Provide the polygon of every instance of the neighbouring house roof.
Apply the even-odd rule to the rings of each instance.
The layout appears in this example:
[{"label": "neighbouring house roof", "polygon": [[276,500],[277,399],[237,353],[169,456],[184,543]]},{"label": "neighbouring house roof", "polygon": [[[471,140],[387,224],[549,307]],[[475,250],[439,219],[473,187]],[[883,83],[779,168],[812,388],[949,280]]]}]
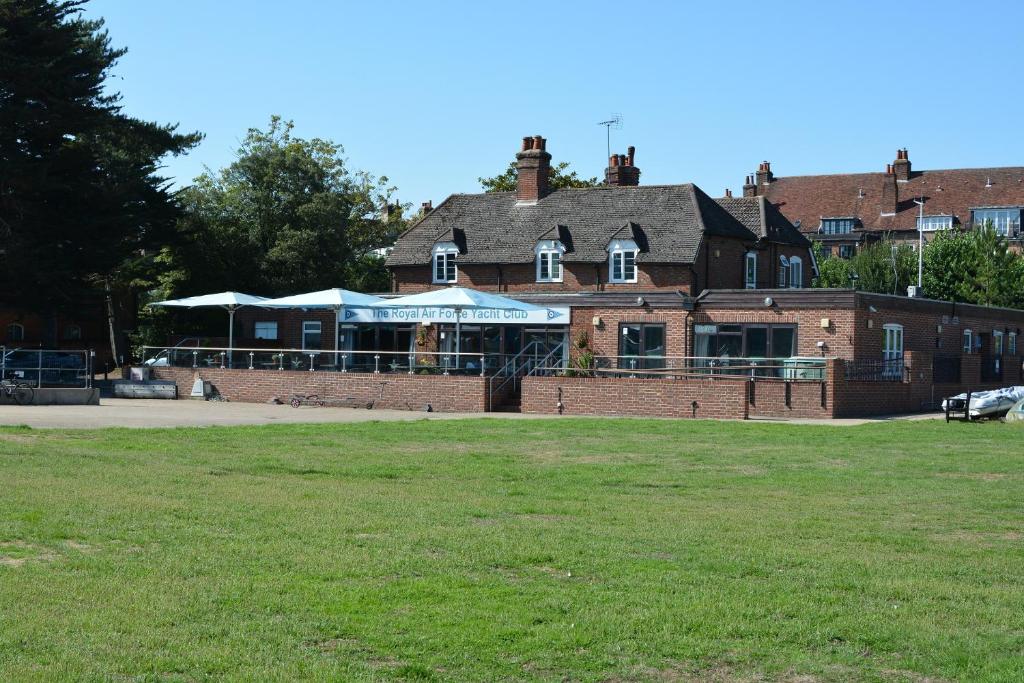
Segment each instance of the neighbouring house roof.
[{"label": "neighbouring house roof", "polygon": [[857,217],[867,231],[917,231],[918,208],[913,199],[925,198],[924,215],[953,215],[961,225],[971,221],[971,208],[1002,206],[1024,206],[1024,167],[956,169],[913,171],[908,181],[896,183],[898,201],[895,214],[884,215],[892,210],[883,206],[883,184],[891,181],[885,172],[803,176],[778,177],[757,189],[792,222],[798,222],[803,233],[816,233],[823,217]]},{"label": "neighbouring house roof", "polygon": [[763,239],[774,242],[780,242],[802,246],[809,246],[810,242],[782,213],[762,196],[753,197],[725,197],[715,200],[746,227]]},{"label": "neighbouring house roof", "polygon": [[766,211],[770,225],[761,227],[754,218],[741,221],[693,184],[676,185],[559,189],[530,204],[517,203],[515,192],[452,195],[400,236],[386,263],[390,266],[429,264],[434,243],[449,240],[455,230],[465,235],[465,250],[459,257],[461,263],[532,263],[538,239],[559,239],[567,246],[564,262],[605,262],[611,239],[634,238],[640,248],[639,262],[693,264],[705,234],[756,242],[761,236],[777,234],[802,246],[807,242],[790,224],[788,230],[778,224],[786,219],[776,212]]}]

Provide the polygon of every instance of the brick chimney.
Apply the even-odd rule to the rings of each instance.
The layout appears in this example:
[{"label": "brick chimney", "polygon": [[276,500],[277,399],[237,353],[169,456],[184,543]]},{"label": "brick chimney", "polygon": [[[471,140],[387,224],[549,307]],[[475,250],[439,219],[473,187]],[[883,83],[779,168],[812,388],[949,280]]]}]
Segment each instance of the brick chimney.
[{"label": "brick chimney", "polygon": [[421,214],[425,215],[431,212],[433,208],[432,205],[432,199],[421,203]]},{"label": "brick chimney", "polygon": [[548,194],[551,155],[546,152],[546,140],[538,135],[533,137],[524,137],[522,143],[522,150],[516,155],[518,172],[517,189],[517,202],[535,202]]},{"label": "brick chimney", "polygon": [[725,191],[724,197],[727,198],[732,198],[733,196],[732,190],[730,188],[726,188]]},{"label": "brick chimney", "polygon": [[743,186],[743,197],[752,197],[757,196],[757,187],[754,183],[754,177],[750,175],[745,177],[745,182]]},{"label": "brick chimney", "polygon": [[894,171],[893,164],[887,164],[886,172],[883,178],[883,183],[881,200],[880,205],[880,212],[882,216],[895,215],[898,203],[898,198],[897,177]]},{"label": "brick chimney", "polygon": [[634,166],[635,152],[635,147],[629,146],[626,155],[612,155],[609,159],[609,165],[605,171],[605,177],[606,185],[613,186],[637,186],[639,182],[640,170]]},{"label": "brick chimney", "polygon": [[909,160],[908,150],[904,148],[897,151],[897,157],[893,164],[893,171],[898,182],[905,182],[909,181],[911,173],[911,163]]},{"label": "brick chimney", "polygon": [[774,179],[773,173],[771,171],[769,161],[763,161],[759,166],[758,170],[756,173],[756,182],[758,186],[770,184]]}]

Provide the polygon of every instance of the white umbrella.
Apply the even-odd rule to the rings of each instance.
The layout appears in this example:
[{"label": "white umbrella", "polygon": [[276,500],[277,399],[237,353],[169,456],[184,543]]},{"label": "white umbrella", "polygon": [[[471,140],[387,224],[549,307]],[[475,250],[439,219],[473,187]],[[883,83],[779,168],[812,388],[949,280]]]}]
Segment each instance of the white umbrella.
[{"label": "white umbrella", "polygon": [[498,295],[461,287],[451,287],[397,298],[383,301],[375,306],[382,308],[408,308],[433,307],[454,308],[456,316],[456,336],[455,351],[457,365],[460,351],[460,322],[462,310],[477,309],[485,309],[507,311],[511,310],[531,312],[547,310],[545,308]]},{"label": "white umbrella", "polygon": [[385,301],[379,297],[338,288],[330,289],[278,298],[265,300],[259,303],[259,307],[274,308],[331,309],[335,312],[334,350],[338,352],[338,329],[340,325],[341,313],[342,308],[368,308]]},{"label": "white umbrella", "polygon": [[229,313],[229,363],[230,361],[230,351],[233,346],[233,323],[235,310],[243,306],[259,305],[268,299],[264,297],[229,291],[218,293],[150,303],[149,306],[160,306],[193,308],[200,307],[218,307],[226,309]]}]

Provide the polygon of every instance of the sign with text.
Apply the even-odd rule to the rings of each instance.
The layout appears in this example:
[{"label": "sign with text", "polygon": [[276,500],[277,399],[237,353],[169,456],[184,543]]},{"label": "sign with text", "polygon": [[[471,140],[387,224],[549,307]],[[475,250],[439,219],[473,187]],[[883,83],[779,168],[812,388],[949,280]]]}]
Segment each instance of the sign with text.
[{"label": "sign with text", "polygon": [[457,318],[461,324],[508,324],[519,325],[532,324],[555,325],[568,325],[570,321],[570,309],[566,307],[551,307],[533,311],[493,309],[464,309],[457,311],[453,308],[429,306],[422,307],[406,307],[348,308],[343,311],[342,321],[346,323],[377,323],[381,324],[410,323],[455,323]]}]

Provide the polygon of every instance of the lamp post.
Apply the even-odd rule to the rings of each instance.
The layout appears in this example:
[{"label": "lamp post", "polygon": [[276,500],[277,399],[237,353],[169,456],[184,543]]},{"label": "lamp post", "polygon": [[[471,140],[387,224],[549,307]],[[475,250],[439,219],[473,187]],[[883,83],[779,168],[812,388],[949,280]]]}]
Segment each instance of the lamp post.
[{"label": "lamp post", "polygon": [[919,235],[918,262],[918,279],[917,283],[918,295],[921,296],[923,273],[923,217],[924,199],[922,196],[921,200],[913,200],[919,207],[918,229]]}]

